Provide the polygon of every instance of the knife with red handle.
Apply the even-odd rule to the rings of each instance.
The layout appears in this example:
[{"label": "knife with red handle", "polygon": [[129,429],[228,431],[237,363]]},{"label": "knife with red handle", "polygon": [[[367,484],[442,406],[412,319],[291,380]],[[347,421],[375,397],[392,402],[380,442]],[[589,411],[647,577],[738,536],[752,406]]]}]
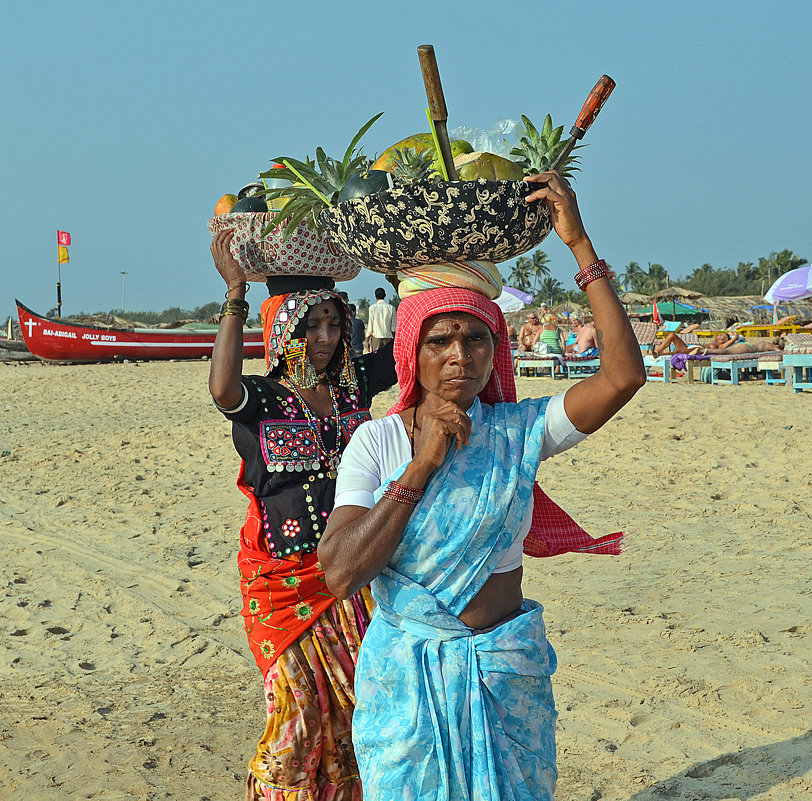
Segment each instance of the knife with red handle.
[{"label": "knife with red handle", "polygon": [[615,81],[607,75],[603,75],[594,86],[584,104],[574,126],[570,130],[570,138],[565,147],[551,167],[552,170],[557,170],[570,154],[577,143],[585,134],[596,118],[598,114],[616,85]]}]

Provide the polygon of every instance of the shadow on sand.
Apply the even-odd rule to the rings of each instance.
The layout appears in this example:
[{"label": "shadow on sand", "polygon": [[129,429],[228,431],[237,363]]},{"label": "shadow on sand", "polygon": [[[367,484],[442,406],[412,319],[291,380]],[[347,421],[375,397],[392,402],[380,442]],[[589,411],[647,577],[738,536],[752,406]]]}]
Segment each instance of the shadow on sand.
[{"label": "shadow on sand", "polygon": [[802,735],[788,740],[726,754],[705,762],[696,764],[684,772],[657,783],[631,796],[628,801],[662,801],[667,798],[676,801],[711,801],[715,799],[739,799],[745,801],[766,792],[776,785],[812,771],[812,729]]}]

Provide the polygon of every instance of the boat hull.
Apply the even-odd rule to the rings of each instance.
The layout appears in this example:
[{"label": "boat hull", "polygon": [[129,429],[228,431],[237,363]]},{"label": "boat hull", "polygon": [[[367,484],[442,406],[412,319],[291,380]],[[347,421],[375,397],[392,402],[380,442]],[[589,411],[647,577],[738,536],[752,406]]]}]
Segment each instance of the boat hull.
[{"label": "boat hull", "polygon": [[[82,363],[137,360],[197,359],[211,356],[217,331],[193,331],[177,329],[106,329],[48,319],[40,316],[16,300],[18,315],[24,341],[29,350],[41,360]],[[244,334],[244,358],[261,358],[265,356],[261,329],[245,329]]]}]

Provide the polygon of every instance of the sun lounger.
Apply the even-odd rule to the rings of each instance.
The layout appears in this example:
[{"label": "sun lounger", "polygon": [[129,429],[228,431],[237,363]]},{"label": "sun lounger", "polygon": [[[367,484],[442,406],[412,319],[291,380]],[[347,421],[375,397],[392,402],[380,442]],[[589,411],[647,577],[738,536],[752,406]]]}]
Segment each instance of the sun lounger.
[{"label": "sun lounger", "polygon": [[783,364],[783,352],[767,352],[758,354],[758,371],[765,373],[765,385],[782,385],[786,384],[785,374]]},{"label": "sun lounger", "polygon": [[783,366],[786,372],[787,381],[791,380],[793,393],[799,393],[806,389],[812,389],[812,333],[792,333],[785,336],[785,349],[783,357]]},{"label": "sun lounger", "polygon": [[574,378],[581,377],[596,372],[600,369],[600,359],[596,357],[584,356],[578,356],[569,354],[564,357],[563,361],[567,374],[567,378]]},{"label": "sun lounger", "polygon": [[785,335],[785,353],[809,354],[812,353],[812,333],[807,333],[799,332]]},{"label": "sun lounger", "polygon": [[793,393],[799,393],[806,389],[812,389],[812,353],[789,353],[784,356],[783,363],[788,379],[791,377]]},{"label": "sun lounger", "polygon": [[555,354],[544,354],[524,353],[514,357],[514,363],[515,371],[518,378],[538,378],[543,377],[543,371],[548,370],[550,377],[557,378],[564,378],[564,371],[555,369],[563,365],[562,356]]},{"label": "sun lounger", "polygon": [[676,377],[676,373],[672,369],[668,355],[656,356],[650,355],[650,349],[659,329],[655,323],[633,321],[631,324],[633,332],[641,349],[647,381],[660,381],[668,384],[671,379]]},{"label": "sun lounger", "polygon": [[[710,376],[712,385],[723,384],[739,385],[740,373],[749,370],[758,370],[759,356],[765,354],[742,353],[738,354],[716,354],[710,356]],[[729,372],[730,378],[724,378],[719,374],[723,371]]]},{"label": "sun lounger", "polygon": [[670,383],[671,379],[676,377],[676,372],[671,364],[669,355],[653,356],[649,354],[644,354],[643,359],[644,366],[647,381],[660,381],[666,383]]}]

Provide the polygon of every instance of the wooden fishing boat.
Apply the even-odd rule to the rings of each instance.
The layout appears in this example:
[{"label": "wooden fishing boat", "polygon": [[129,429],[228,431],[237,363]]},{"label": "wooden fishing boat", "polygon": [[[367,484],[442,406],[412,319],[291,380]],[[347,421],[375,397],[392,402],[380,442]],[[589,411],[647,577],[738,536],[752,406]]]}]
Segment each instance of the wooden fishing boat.
[{"label": "wooden fishing boat", "polygon": [[[50,319],[41,316],[15,300],[24,342],[31,353],[43,360],[65,362],[104,362],[128,359],[135,360],[195,359],[211,356],[217,331],[216,327],[207,330],[142,328],[132,329],[102,328]],[[244,329],[244,354],[246,358],[261,358],[265,355],[261,329]]]}]

